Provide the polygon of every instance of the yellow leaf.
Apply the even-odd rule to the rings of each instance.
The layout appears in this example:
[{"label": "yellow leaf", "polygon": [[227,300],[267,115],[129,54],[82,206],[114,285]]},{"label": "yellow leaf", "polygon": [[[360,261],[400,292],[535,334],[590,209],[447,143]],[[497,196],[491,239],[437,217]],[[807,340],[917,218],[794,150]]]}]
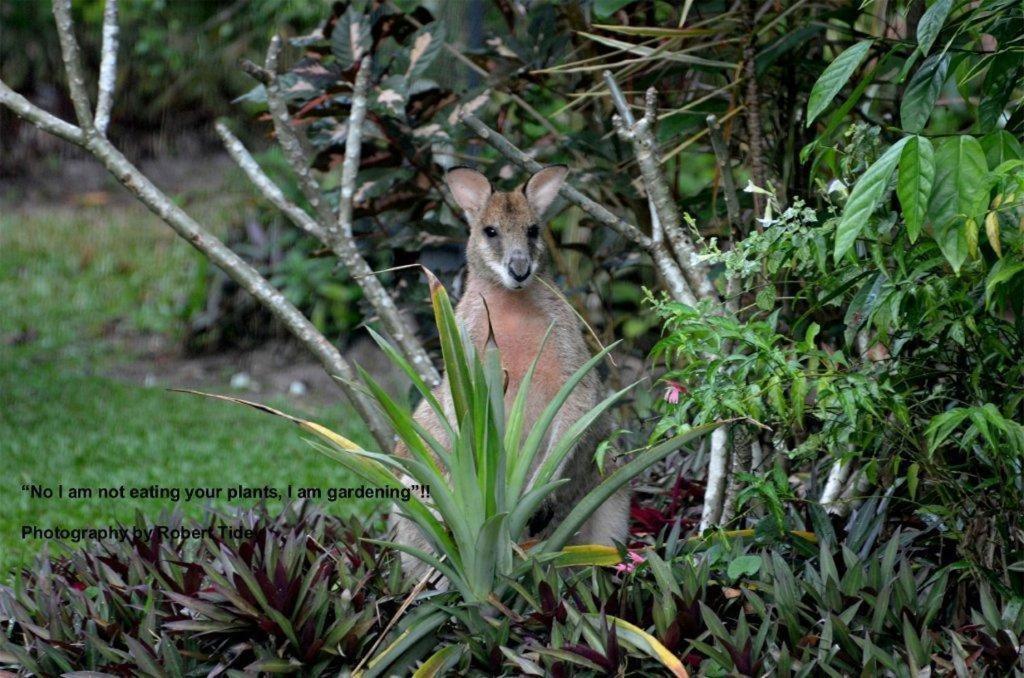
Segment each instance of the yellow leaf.
[{"label": "yellow leaf", "polygon": [[985,229],[988,240],[992,248],[998,257],[1002,257],[999,224],[998,217],[995,211],[991,211],[986,215],[985,222]]},{"label": "yellow leaf", "polygon": [[448,645],[435,653],[425,661],[413,674],[413,678],[433,678],[442,674],[452,655],[463,650],[462,646],[458,645]]},{"label": "yellow leaf", "polygon": [[979,230],[977,222],[974,218],[967,218],[965,225],[965,235],[969,256],[972,258],[977,258],[978,254],[978,236]]},{"label": "yellow leaf", "polygon": [[592,544],[586,545],[573,545],[564,547],[554,561],[557,567],[586,566],[609,566],[616,565],[622,562],[618,549],[612,546]]},{"label": "yellow leaf", "polygon": [[187,393],[244,405],[269,414],[286,419],[291,422],[346,451],[358,451],[362,450],[361,446],[321,425],[314,422],[298,418],[264,404],[233,397],[186,389],[172,389],[172,391]]},{"label": "yellow leaf", "polygon": [[[674,655],[658,640],[638,627],[626,621],[616,617],[608,616],[607,620],[616,626],[619,639],[635,647],[663,664],[676,678],[688,678],[689,675],[679,658]],[[597,616],[593,615],[596,621]]]}]

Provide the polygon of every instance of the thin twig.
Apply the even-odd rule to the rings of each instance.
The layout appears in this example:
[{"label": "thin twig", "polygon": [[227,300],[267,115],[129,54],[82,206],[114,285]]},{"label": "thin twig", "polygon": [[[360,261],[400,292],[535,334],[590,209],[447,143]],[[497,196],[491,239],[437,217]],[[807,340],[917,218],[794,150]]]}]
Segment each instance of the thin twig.
[{"label": "thin twig", "polygon": [[707,116],[707,122],[711,143],[716,159],[722,183],[722,188],[731,229],[733,229],[733,237],[737,236],[737,230],[740,226],[741,216],[738,195],[732,170],[728,147],[716,116],[712,114]]},{"label": "thin twig", "polygon": [[228,153],[244,172],[258,191],[297,226],[304,231],[321,240],[326,240],[326,234],[320,224],[294,203],[287,199],[283,192],[265,173],[243,144],[227,127],[223,121],[217,121],[215,128],[222,140]]},{"label": "thin twig", "polygon": [[87,136],[93,132],[93,117],[83,72],[80,52],[78,44],[74,34],[74,27],[71,15],[71,0],[53,0],[52,8],[59,37],[64,65],[68,82],[69,94],[72,101],[79,124]]}]

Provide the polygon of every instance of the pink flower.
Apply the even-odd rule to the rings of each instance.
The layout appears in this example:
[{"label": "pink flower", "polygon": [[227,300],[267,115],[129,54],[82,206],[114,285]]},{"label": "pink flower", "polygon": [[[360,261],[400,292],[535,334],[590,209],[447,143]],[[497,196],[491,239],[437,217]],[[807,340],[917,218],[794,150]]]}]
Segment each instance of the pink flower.
[{"label": "pink flower", "polygon": [[629,560],[629,562],[619,564],[614,567],[617,573],[630,573],[634,571],[637,565],[645,562],[645,558],[636,551],[631,550],[627,553]]},{"label": "pink flower", "polygon": [[664,395],[664,400],[671,404],[679,404],[680,395],[687,392],[687,389],[681,384],[671,380],[667,382],[667,386]]}]

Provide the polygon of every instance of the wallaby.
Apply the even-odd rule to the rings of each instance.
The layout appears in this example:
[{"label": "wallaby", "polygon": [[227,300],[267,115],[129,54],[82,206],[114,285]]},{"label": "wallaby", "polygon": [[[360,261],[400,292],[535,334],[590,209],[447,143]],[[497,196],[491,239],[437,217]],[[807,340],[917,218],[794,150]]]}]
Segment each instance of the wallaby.
[{"label": "wallaby", "polygon": [[[491,327],[508,380],[505,401],[510,408],[524,376],[538,354],[548,327],[552,327],[530,384],[523,429],[525,435],[566,380],[591,357],[583,339],[581,324],[571,307],[543,280],[546,248],[541,233],[543,216],[557,195],[568,171],[564,165],[544,167],[517,190],[509,192],[495,192],[485,175],[462,166],[446,172],[446,182],[455,201],[465,213],[470,229],[466,248],[467,282],[454,313],[478,349],[483,351]],[[596,446],[611,430],[607,424],[596,423],[563,463],[558,476],[570,478],[537,515],[529,528],[534,536],[544,536],[601,480],[593,456]],[[575,542],[606,544],[625,541],[628,530],[629,492],[620,491],[594,513],[575,538]],[[602,396],[599,377],[591,370],[559,410],[533,468],[576,420],[597,405]],[[415,419],[444,445],[448,439],[432,407],[422,401],[414,413]],[[399,515],[396,526],[396,541],[423,549],[429,546],[415,524]],[[402,564],[407,579],[420,580],[428,566],[403,553]],[[446,377],[434,394],[451,420],[455,420]],[[397,454],[408,454],[400,444]]]}]

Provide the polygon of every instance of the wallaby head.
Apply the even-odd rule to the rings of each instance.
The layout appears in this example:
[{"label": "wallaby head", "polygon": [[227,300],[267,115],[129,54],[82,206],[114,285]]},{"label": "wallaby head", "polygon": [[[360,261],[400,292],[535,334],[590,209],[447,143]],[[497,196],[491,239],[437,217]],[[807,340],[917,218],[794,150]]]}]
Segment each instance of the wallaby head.
[{"label": "wallaby head", "polygon": [[459,206],[465,211],[470,227],[467,249],[467,262],[469,274],[511,290],[521,290],[529,285],[542,266],[545,248],[540,229],[544,227],[542,219],[564,181],[567,171],[566,166],[557,165],[544,168],[534,174],[519,189],[508,192],[495,192],[486,177],[478,171],[464,167],[453,168],[446,175],[446,182]]}]

